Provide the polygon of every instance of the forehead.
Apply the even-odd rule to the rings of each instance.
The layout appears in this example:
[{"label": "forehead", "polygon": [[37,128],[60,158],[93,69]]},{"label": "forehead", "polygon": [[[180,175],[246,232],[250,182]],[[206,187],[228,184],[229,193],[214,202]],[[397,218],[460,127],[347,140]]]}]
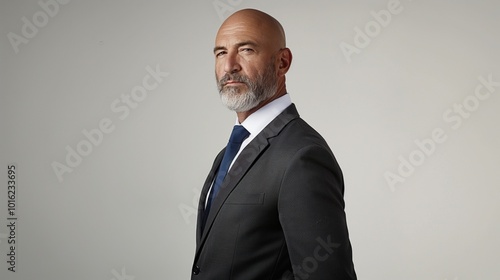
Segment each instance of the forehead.
[{"label": "forehead", "polygon": [[242,20],[235,22],[228,22],[222,25],[217,34],[215,41],[216,46],[231,47],[231,46],[240,44],[242,42],[252,42],[257,45],[261,45],[265,46],[268,45],[269,37],[265,32],[263,25],[255,21],[247,21]]}]

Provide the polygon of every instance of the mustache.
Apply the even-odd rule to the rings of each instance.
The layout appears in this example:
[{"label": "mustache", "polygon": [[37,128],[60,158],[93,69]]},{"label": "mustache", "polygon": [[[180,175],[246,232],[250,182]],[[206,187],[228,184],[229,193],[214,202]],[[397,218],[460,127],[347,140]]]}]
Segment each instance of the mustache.
[{"label": "mustache", "polygon": [[230,74],[226,73],[218,82],[219,87],[223,87],[228,81],[233,81],[245,83],[247,85],[249,85],[250,79],[246,76],[238,74]]}]

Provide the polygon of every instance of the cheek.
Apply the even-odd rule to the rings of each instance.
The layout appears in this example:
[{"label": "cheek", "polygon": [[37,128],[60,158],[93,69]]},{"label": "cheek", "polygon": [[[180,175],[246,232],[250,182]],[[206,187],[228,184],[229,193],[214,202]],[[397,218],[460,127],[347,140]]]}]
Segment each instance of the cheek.
[{"label": "cheek", "polygon": [[215,76],[217,81],[218,81],[223,77],[225,73],[224,72],[219,70],[216,68],[215,71]]},{"label": "cheek", "polygon": [[215,73],[217,78],[219,79],[225,75],[226,73],[224,68],[224,64],[220,62],[216,62],[215,65]]},{"label": "cheek", "polygon": [[245,69],[247,73],[250,77],[255,79],[256,77],[261,76],[264,74],[269,66],[269,62],[265,61],[260,61],[254,60],[256,61],[249,61],[249,63],[247,64]]},{"label": "cheek", "polygon": [[259,74],[260,71],[258,65],[257,65],[248,61],[244,62],[246,63],[239,64],[241,65],[241,74],[243,74],[252,79],[256,78]]}]

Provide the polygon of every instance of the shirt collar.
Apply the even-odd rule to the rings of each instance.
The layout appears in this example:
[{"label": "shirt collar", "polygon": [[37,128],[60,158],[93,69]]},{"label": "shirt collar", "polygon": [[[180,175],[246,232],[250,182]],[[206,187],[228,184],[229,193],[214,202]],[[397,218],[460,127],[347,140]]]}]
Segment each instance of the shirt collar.
[{"label": "shirt collar", "polygon": [[[259,133],[275,118],[289,106],[292,104],[290,95],[288,93],[278,98],[267,104],[246,118],[241,124],[251,133],[249,138],[253,138]],[[239,124],[237,119],[235,124]]]}]

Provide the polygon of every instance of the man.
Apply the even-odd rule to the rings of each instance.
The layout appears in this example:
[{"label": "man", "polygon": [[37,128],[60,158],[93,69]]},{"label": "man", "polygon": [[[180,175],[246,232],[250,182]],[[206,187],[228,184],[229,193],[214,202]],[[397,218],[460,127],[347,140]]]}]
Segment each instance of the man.
[{"label": "man", "polygon": [[261,11],[246,9],[235,12],[223,23],[217,33],[214,51],[216,78],[222,101],[227,107],[236,112],[237,121],[228,145],[216,158],[201,193],[198,212],[196,253],[192,270],[192,279],[213,280],[315,279],[326,280],[339,280],[356,279],[345,217],[343,196],[344,188],[342,173],[332,153],[323,138],[300,118],[286,90],[285,76],[292,62],[292,52],[287,48],[283,28],[277,20]]}]

